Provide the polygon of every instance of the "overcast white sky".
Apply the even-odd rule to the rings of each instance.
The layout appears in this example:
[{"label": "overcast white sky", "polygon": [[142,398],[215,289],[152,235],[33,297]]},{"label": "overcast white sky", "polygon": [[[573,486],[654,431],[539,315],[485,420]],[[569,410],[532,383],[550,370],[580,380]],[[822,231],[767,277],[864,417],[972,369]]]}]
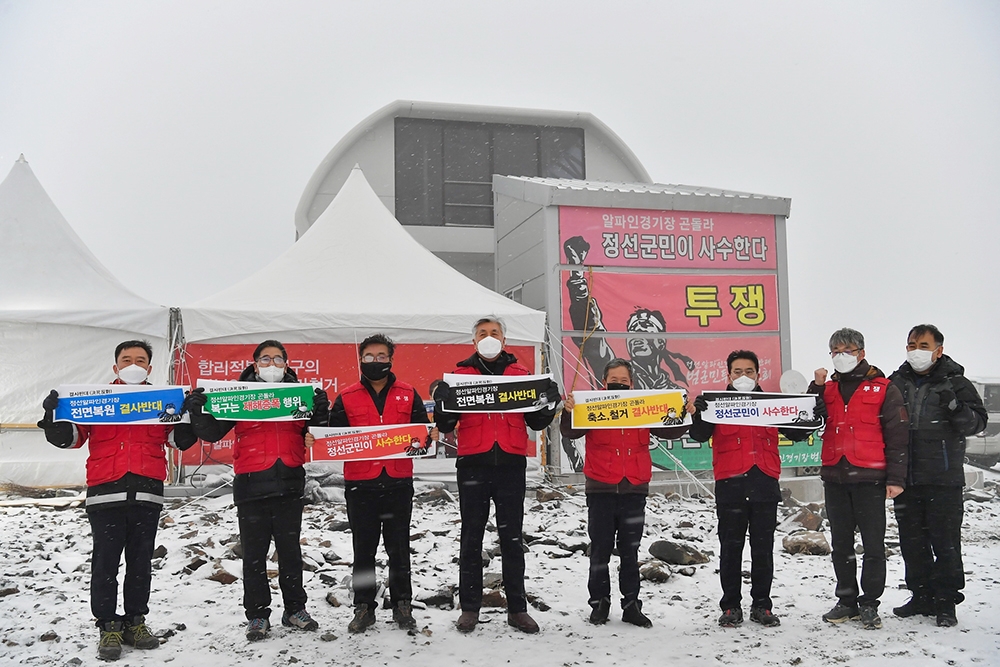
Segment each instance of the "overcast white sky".
[{"label": "overcast white sky", "polygon": [[0,180],[22,151],[61,212],[98,257],[132,290],[156,302],[180,306],[235,283],[294,242],[293,212],[309,178],[334,144],[368,114],[396,99],[590,111],[623,137],[657,182],[704,185],[792,198],[788,229],[793,364],[806,374],[828,360],[825,343],[833,329],[849,325],[866,333],[869,360],[889,372],[902,362],[906,331],[927,320],[944,330],[947,350],[974,375],[1000,376],[998,293],[1000,286],[1000,2],[592,2],[211,2],[57,2],[0,0]]}]

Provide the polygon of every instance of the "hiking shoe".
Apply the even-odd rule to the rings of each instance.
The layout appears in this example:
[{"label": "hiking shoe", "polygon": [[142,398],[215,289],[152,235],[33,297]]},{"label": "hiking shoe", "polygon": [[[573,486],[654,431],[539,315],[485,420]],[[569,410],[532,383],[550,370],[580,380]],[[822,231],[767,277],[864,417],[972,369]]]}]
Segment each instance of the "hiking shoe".
[{"label": "hiking shoe", "polygon": [[863,625],[864,629],[871,630],[882,628],[882,622],[876,606],[866,605],[860,607],[860,619]]},{"label": "hiking shoe", "polygon": [[152,635],[144,621],[145,617],[141,615],[133,618],[131,624],[128,620],[124,623],[122,639],[124,643],[131,645],[138,649],[153,649],[158,648],[160,643],[158,638]]},{"label": "hiking shoe", "polygon": [[906,618],[918,615],[929,616],[934,616],[934,606],[932,600],[926,597],[914,595],[908,602],[901,606],[893,608],[893,614],[902,618]]},{"label": "hiking shoe", "polygon": [[730,608],[723,611],[722,615],[719,618],[718,622],[721,627],[736,627],[743,623],[743,614],[741,608]]},{"label": "hiking shoe", "polygon": [[101,660],[111,661],[116,660],[122,655],[123,622],[119,621],[109,621],[99,626],[100,632],[99,649],[98,653]]},{"label": "hiking shoe", "polygon": [[479,622],[479,616],[478,612],[472,611],[463,611],[456,623],[456,627],[458,631],[466,634],[472,632]]},{"label": "hiking shoe", "polygon": [[610,612],[611,604],[610,598],[606,597],[595,601],[591,601],[592,611],[589,618],[589,622],[596,625],[603,625],[608,621]]},{"label": "hiking shoe", "polygon": [[653,626],[650,619],[642,613],[641,609],[642,605],[641,601],[636,600],[624,606],[622,614],[622,621],[640,627],[648,628]]},{"label": "hiking shoe", "polygon": [[508,613],[508,625],[514,627],[520,631],[529,634],[534,634],[539,632],[539,626],[531,617],[527,612],[516,612],[514,613]]},{"label": "hiking shoe", "polygon": [[412,609],[410,601],[402,601],[393,608],[393,619],[399,628],[406,630],[414,629],[416,626],[416,622],[412,615]]},{"label": "hiking shoe", "polygon": [[860,617],[860,612],[857,606],[852,607],[839,603],[833,608],[822,616],[822,620],[831,623],[837,624],[845,622],[849,620],[858,620]]},{"label": "hiking shoe", "polygon": [[750,613],[750,620],[759,624],[771,627],[780,625],[780,619],[772,613],[771,609],[766,609],[762,607],[752,607]]},{"label": "hiking shoe", "polygon": [[352,633],[361,633],[371,626],[375,624],[375,618],[374,609],[370,608],[368,604],[364,603],[360,603],[356,605],[354,619],[348,624],[348,630]]},{"label": "hiking shoe", "polygon": [[309,614],[304,608],[288,615],[287,611],[283,613],[281,621],[282,625],[308,631],[312,631],[318,629],[319,625]]},{"label": "hiking shoe", "polygon": [[936,616],[936,623],[938,627],[954,627],[958,624],[954,602],[939,600],[935,600],[934,605]]},{"label": "hiking shoe", "polygon": [[270,628],[270,624],[268,618],[255,618],[249,620],[246,635],[247,641],[256,641],[263,640],[267,635]]}]

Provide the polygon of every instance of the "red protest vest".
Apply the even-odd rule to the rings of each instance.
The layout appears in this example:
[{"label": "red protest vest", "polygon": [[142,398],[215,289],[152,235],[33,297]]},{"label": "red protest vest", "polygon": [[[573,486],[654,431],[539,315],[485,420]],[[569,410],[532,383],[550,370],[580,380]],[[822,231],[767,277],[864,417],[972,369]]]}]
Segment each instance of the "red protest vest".
[{"label": "red protest vest", "polygon": [[589,429],[586,434],[586,444],[584,473],[587,478],[609,484],[618,484],[624,478],[634,485],[646,484],[651,480],[652,461],[649,451],[650,437],[650,429]]},{"label": "red protest vest", "polygon": [[780,457],[778,451],[779,429],[770,427],[724,424],[715,424],[711,440],[714,478],[720,480],[731,478],[745,473],[755,465],[768,476],[776,479],[780,478]]},{"label": "red protest vest", "polygon": [[[409,424],[412,419],[414,389],[411,385],[396,380],[389,388],[382,414],[380,415],[368,390],[361,382],[350,385],[340,395],[350,426],[376,426],[382,424]],[[369,480],[378,477],[384,469],[393,478],[412,478],[413,464],[412,459],[388,459],[381,461],[374,460],[360,461],[344,461],[344,480]]]},{"label": "red protest vest", "polygon": [[165,449],[172,427],[159,425],[139,425],[127,426],[105,425],[86,426],[78,425],[79,439],[77,446],[81,446],[89,439],[89,453],[86,465],[87,486],[94,486],[118,480],[129,472],[161,481],[165,480],[167,471]]},{"label": "red protest vest", "polygon": [[[503,451],[517,455],[526,456],[528,440],[527,427],[522,413],[461,413],[460,426],[458,431],[457,456],[464,456],[485,453],[493,447],[497,442]],[[513,363],[505,368],[503,375],[530,375],[529,369],[518,363]],[[476,368],[469,366],[461,366],[452,371],[456,374],[481,374]]]},{"label": "red protest vest", "polygon": [[889,382],[887,378],[882,377],[862,381],[845,407],[838,383],[829,380],[825,385],[824,398],[828,413],[828,420],[822,439],[822,466],[834,466],[844,456],[855,466],[882,470],[886,468],[885,449],[880,416]]},{"label": "red protest vest", "polygon": [[279,458],[289,468],[302,467],[305,461],[304,430],[304,421],[240,421],[235,426],[234,469],[235,474],[259,472],[270,469]]}]

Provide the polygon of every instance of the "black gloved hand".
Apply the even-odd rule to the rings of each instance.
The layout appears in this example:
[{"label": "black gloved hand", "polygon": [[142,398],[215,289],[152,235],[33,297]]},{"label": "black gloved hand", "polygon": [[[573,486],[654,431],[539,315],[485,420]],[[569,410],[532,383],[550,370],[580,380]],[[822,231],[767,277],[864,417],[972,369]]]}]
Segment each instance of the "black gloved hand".
[{"label": "black gloved hand", "polygon": [[451,389],[449,385],[443,381],[442,381],[437,384],[433,394],[433,400],[437,403],[444,403],[451,396]]},{"label": "black gloved hand", "polygon": [[707,411],[708,407],[707,399],[701,393],[694,401],[694,407],[698,412],[702,412]]},{"label": "black gloved hand", "polygon": [[182,405],[182,412],[187,412],[193,414],[201,414],[203,408],[207,403],[207,398],[203,387],[198,387],[187,394]]},{"label": "black gloved hand", "polygon": [[539,397],[544,399],[545,404],[554,403],[558,404],[562,399],[558,384],[550,378],[544,392],[544,397]]},{"label": "black gloved hand", "polygon": [[313,416],[309,423],[316,425],[324,425],[328,423],[329,419],[330,403],[328,395],[324,389],[316,388],[314,394],[314,403]]},{"label": "black gloved hand", "polygon": [[53,389],[50,392],[43,401],[42,406],[45,412],[45,419],[51,422],[55,411],[58,408],[59,396],[57,391]]},{"label": "black gloved hand", "polygon": [[815,406],[813,412],[814,419],[821,419],[825,421],[828,419],[828,411],[822,396],[817,396]]},{"label": "black gloved hand", "polygon": [[951,389],[945,388],[939,392],[939,403],[942,409],[943,409],[949,414],[950,414],[956,411],[958,407],[957,396]]}]

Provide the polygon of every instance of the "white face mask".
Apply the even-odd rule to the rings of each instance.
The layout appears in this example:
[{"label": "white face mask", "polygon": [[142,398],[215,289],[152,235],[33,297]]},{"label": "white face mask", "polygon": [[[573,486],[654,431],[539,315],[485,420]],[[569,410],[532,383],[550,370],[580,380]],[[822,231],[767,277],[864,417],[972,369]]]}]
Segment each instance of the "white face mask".
[{"label": "white face mask", "polygon": [[929,369],[934,363],[933,355],[935,350],[929,350],[915,349],[907,352],[907,360],[913,370],[919,373]]},{"label": "white face mask", "polygon": [[832,361],[835,368],[839,373],[848,373],[855,369],[858,364],[858,359],[856,356],[846,352],[842,352],[834,355]]},{"label": "white face mask", "polygon": [[264,382],[275,383],[281,382],[284,376],[285,372],[284,368],[271,365],[272,366],[258,367],[257,374]]},{"label": "white face mask", "polygon": [[753,391],[757,384],[755,380],[746,376],[740,376],[733,380],[731,384],[737,392],[745,393]]},{"label": "white face mask", "polygon": [[485,359],[491,360],[497,357],[503,349],[503,344],[499,339],[489,336],[480,340],[476,345],[479,355]]},{"label": "white face mask", "polygon": [[132,364],[118,369],[118,377],[127,384],[141,384],[148,378],[148,370],[135,364]]}]

